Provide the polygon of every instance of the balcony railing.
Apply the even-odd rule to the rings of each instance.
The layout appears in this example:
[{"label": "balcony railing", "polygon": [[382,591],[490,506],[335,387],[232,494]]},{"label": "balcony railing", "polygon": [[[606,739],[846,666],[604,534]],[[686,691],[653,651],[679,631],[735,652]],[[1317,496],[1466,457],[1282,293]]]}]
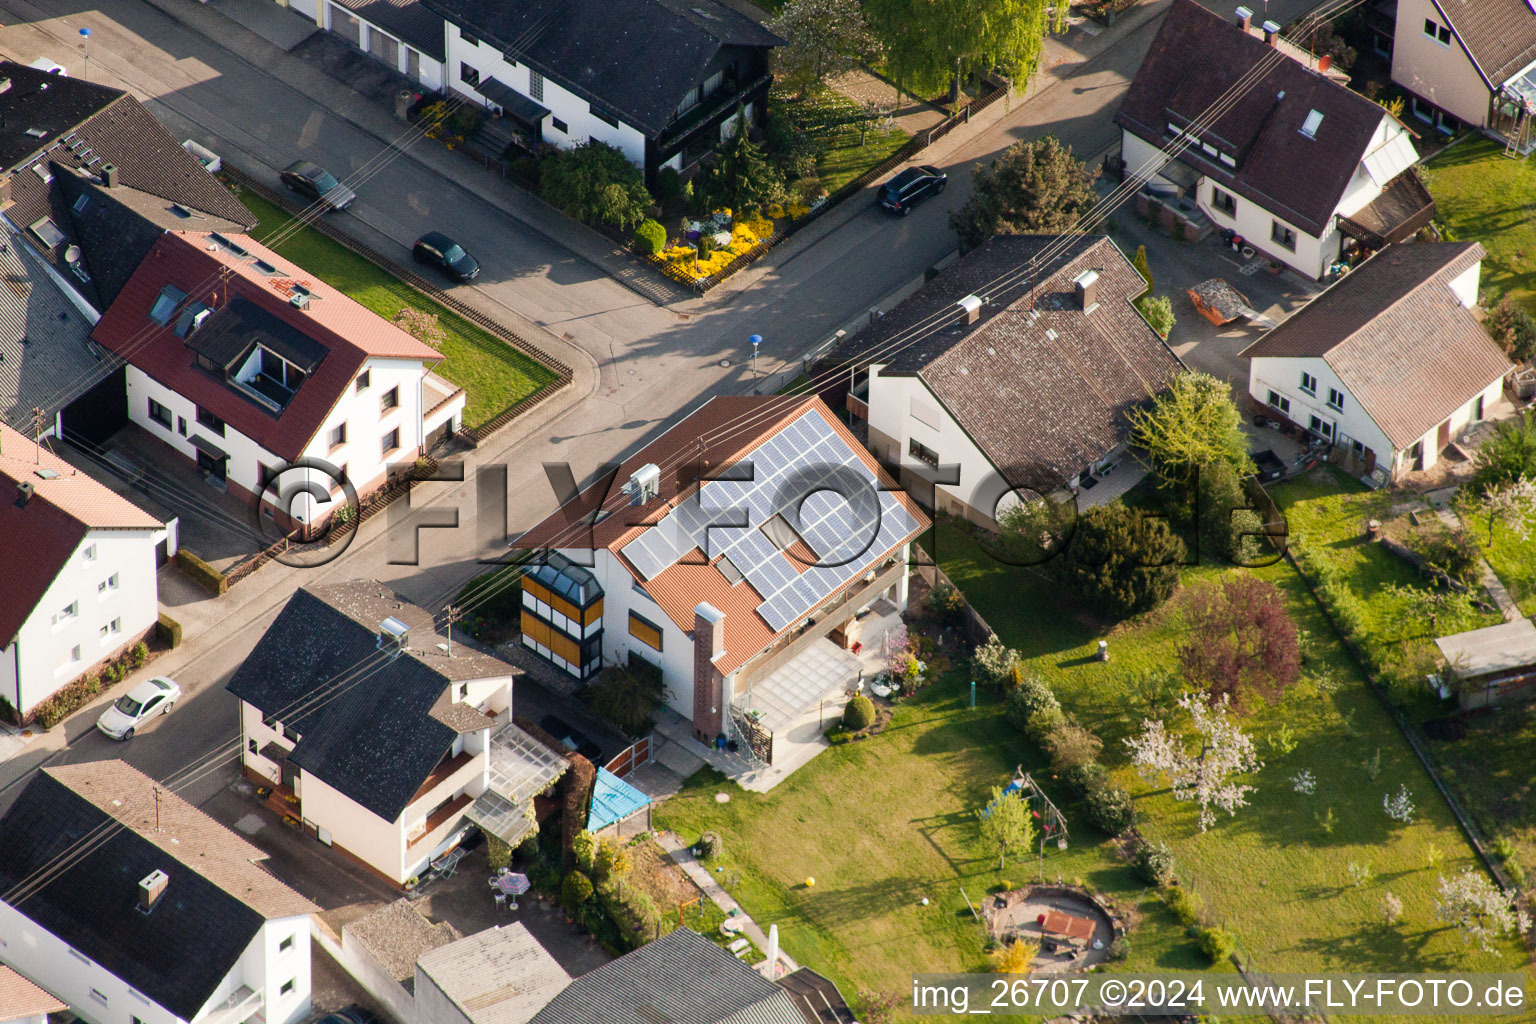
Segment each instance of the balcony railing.
[{"label": "balcony railing", "polygon": [[413,852],[422,849],[428,849],[442,841],[456,818],[474,801],[469,794],[461,794],[428,817],[420,834],[409,841],[407,849]]},{"label": "balcony railing", "polygon": [[475,760],[475,754],[466,751],[458,754],[438,765],[422,784],[412,798],[411,803],[415,803],[426,797],[461,769]]},{"label": "balcony railing", "polygon": [[264,1001],[262,992],[242,985],[227,999],[203,1018],[200,1024],[243,1024],[263,1009]]},{"label": "balcony railing", "polygon": [[675,119],[663,132],[658,142],[658,148],[664,152],[673,148],[683,142],[700,126],[736,107],[749,94],[771,82],[772,75],[765,74],[744,84],[739,84],[728,78],[717,93]]}]

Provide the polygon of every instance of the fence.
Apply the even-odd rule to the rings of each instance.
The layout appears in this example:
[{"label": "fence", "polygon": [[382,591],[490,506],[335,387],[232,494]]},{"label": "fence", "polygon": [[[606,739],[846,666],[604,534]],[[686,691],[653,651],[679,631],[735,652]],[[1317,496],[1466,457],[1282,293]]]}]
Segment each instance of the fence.
[{"label": "fence", "polygon": [[[995,631],[967,600],[962,606],[962,619],[960,626],[966,643],[974,647],[985,644]],[[912,565],[921,579],[929,585],[930,589],[942,584],[954,587],[959,593],[964,594],[934,561],[927,557],[921,546],[914,542],[913,547],[914,553],[920,553],[921,561],[915,554]]]},{"label": "fence", "polygon": [[606,770],[615,776],[620,778],[649,761],[651,755],[652,739],[649,735],[642,738],[611,759],[605,766]]}]

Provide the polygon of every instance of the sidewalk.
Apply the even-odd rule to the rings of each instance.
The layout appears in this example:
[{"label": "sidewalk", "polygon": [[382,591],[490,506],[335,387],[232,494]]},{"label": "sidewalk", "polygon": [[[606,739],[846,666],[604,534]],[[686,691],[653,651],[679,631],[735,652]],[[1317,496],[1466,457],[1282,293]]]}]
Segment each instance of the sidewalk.
[{"label": "sidewalk", "polygon": [[[718,883],[711,872],[695,858],[691,848],[685,847],[674,834],[664,831],[657,833],[657,841],[669,855],[689,876],[702,892],[728,915],[741,923],[741,932],[766,954],[770,943],[765,932]],[[777,958],[784,974],[798,969],[800,965],[781,949]]]}]

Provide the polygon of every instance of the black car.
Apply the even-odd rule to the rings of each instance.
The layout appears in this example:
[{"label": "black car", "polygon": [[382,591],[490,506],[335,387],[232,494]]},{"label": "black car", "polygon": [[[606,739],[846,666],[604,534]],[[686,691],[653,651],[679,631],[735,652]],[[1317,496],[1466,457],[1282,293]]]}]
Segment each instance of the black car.
[{"label": "black car", "polygon": [[947,174],[932,166],[920,166],[905,169],[882,187],[879,194],[879,205],[902,216],[908,215],[914,206],[929,197],[941,193],[947,185]]},{"label": "black car", "polygon": [[280,177],[285,186],[312,200],[316,200],[333,210],[342,210],[356,199],[356,194],[329,172],[309,161],[300,160],[294,162],[282,171]]},{"label": "black car", "polygon": [[377,1015],[357,1004],[352,1004],[344,1008],[333,1012],[320,1019],[316,1024],[383,1024]]},{"label": "black car", "polygon": [[481,272],[478,261],[453,240],[438,232],[430,232],[417,239],[413,246],[413,258],[418,262],[433,265],[458,282],[466,282],[474,279]]},{"label": "black car", "polygon": [[579,753],[596,764],[601,764],[601,748],[588,737],[557,716],[549,715],[540,720],[540,727],[550,734],[568,749]]}]

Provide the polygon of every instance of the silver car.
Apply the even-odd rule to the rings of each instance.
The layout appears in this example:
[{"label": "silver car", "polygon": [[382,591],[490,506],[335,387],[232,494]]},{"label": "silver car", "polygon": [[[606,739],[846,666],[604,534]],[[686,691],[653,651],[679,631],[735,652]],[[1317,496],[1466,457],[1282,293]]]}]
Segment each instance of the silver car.
[{"label": "silver car", "polygon": [[129,740],[138,728],[155,716],[169,714],[182,691],[178,684],[170,678],[161,676],[142,682],[105,709],[98,718],[97,729],[114,740]]}]

